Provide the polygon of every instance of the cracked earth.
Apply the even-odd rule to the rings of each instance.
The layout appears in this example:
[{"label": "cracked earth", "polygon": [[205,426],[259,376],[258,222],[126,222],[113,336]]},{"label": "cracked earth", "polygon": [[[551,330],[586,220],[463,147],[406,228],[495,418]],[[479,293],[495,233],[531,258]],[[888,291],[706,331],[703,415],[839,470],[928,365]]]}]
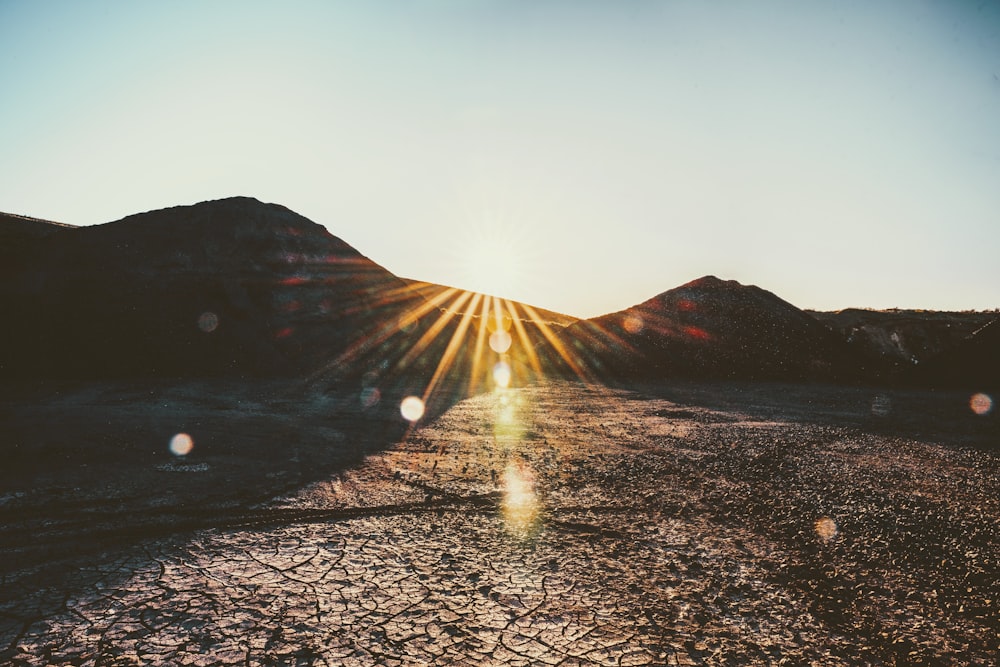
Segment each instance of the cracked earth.
[{"label": "cracked earth", "polygon": [[828,420],[796,420],[752,410],[697,406],[652,394],[553,382],[470,398],[355,466],[239,514],[227,514],[218,526],[151,536],[81,559],[39,584],[39,566],[21,565],[5,572],[0,587],[0,661],[15,665],[404,665],[435,664],[501,665],[994,664],[1000,642],[1000,479],[996,450],[929,437],[906,437]]}]

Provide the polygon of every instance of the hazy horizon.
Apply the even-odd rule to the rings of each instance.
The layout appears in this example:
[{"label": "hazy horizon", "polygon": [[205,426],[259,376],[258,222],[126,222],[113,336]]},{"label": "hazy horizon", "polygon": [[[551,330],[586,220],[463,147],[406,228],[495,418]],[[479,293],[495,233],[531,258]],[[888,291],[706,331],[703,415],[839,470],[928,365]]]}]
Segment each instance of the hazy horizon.
[{"label": "hazy horizon", "polygon": [[834,310],[851,307],[986,311],[1000,305],[1000,2],[698,4],[686,2],[584,3],[554,2],[510,2],[246,3],[0,2],[0,210],[77,225],[105,223],[148,210],[240,195],[283,205],[317,222],[398,276],[489,292],[582,318],[620,310],[708,273],[762,287],[803,309]]}]

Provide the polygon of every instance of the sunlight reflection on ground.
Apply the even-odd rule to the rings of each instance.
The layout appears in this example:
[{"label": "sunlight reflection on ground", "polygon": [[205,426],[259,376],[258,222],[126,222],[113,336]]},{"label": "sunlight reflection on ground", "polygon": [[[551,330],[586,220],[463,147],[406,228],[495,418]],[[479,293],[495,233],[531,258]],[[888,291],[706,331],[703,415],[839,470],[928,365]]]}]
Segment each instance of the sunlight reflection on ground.
[{"label": "sunlight reflection on ground", "polygon": [[506,467],[503,478],[503,501],[501,507],[506,529],[514,536],[522,539],[530,537],[535,533],[540,526],[540,517],[541,509],[539,500],[535,490],[535,475],[531,468],[525,463],[512,463]]}]

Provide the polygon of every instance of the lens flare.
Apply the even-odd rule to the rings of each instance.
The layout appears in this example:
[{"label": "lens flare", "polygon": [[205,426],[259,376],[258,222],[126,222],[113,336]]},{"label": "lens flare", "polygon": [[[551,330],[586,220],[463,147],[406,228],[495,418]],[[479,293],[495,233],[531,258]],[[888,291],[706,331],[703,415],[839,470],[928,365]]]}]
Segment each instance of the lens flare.
[{"label": "lens flare", "polygon": [[636,334],[642,331],[644,324],[642,318],[636,315],[627,315],[624,319],[622,325],[627,332],[631,334]]},{"label": "lens flare", "polygon": [[825,542],[830,541],[836,537],[838,533],[838,527],[835,521],[828,517],[822,517],[816,521],[814,526],[816,534]]},{"label": "lens flare", "polygon": [[516,537],[525,538],[530,537],[538,528],[540,521],[540,503],[535,488],[535,477],[533,471],[525,464],[518,465],[511,462],[506,468],[503,478],[503,499],[501,507],[503,517],[507,530]]},{"label": "lens flare", "polygon": [[508,331],[511,327],[513,318],[505,309],[501,307],[499,299],[493,299],[493,308],[486,320],[486,324],[488,331],[492,332],[501,331]]},{"label": "lens flare", "polygon": [[376,387],[366,387],[361,391],[360,400],[363,407],[367,408],[371,408],[377,405],[381,399],[381,393]]},{"label": "lens flare", "polygon": [[400,410],[403,418],[411,422],[415,422],[424,416],[425,406],[424,401],[420,398],[416,396],[408,396],[401,401]]},{"label": "lens flare", "polygon": [[169,446],[170,452],[176,456],[182,457],[188,455],[193,450],[193,440],[190,435],[183,433],[178,433],[171,438]]},{"label": "lens flare", "polygon": [[492,333],[489,338],[489,344],[492,349],[499,354],[506,353],[511,347],[513,340],[511,335],[507,331],[499,330]]},{"label": "lens flare", "polygon": [[217,328],[219,324],[219,317],[213,312],[208,311],[201,314],[198,319],[197,324],[198,328],[203,332],[208,333],[214,332]]},{"label": "lens flare", "polygon": [[493,375],[494,381],[498,387],[505,388],[509,387],[512,379],[512,372],[509,364],[503,361],[499,361],[493,368]]},{"label": "lens flare", "polygon": [[969,404],[972,411],[978,415],[986,415],[992,410],[993,404],[992,398],[988,395],[984,393],[977,393],[971,397]]},{"label": "lens flare", "polygon": [[889,414],[892,409],[892,405],[890,397],[885,394],[878,394],[872,398],[871,409],[872,414],[879,417],[883,417]]}]

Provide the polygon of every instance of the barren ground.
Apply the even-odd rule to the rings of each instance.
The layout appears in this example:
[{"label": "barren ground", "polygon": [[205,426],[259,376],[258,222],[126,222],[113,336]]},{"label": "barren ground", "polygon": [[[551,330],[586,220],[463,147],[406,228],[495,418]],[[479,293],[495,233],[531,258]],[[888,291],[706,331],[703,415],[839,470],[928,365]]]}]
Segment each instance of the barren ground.
[{"label": "barren ground", "polygon": [[994,664],[1000,642],[1000,488],[996,417],[971,415],[960,396],[809,387],[700,385],[644,387],[641,392],[553,382],[470,398],[402,438],[373,422],[351,427],[347,404],[330,399],[280,400],[230,392],[206,407],[199,392],[162,389],[155,402],[168,407],[151,418],[149,397],[122,402],[121,393],[73,395],[45,404],[10,402],[5,417],[10,430],[37,428],[41,442],[76,428],[89,443],[104,432],[94,425],[135,416],[135,440],[171,432],[182,415],[211,434],[187,461],[173,461],[163,448],[127,450],[127,461],[74,460],[54,471],[19,463],[21,476],[5,478],[0,507],[0,661],[16,665],[77,664],[319,665],[420,664],[680,665],[701,664]]}]

